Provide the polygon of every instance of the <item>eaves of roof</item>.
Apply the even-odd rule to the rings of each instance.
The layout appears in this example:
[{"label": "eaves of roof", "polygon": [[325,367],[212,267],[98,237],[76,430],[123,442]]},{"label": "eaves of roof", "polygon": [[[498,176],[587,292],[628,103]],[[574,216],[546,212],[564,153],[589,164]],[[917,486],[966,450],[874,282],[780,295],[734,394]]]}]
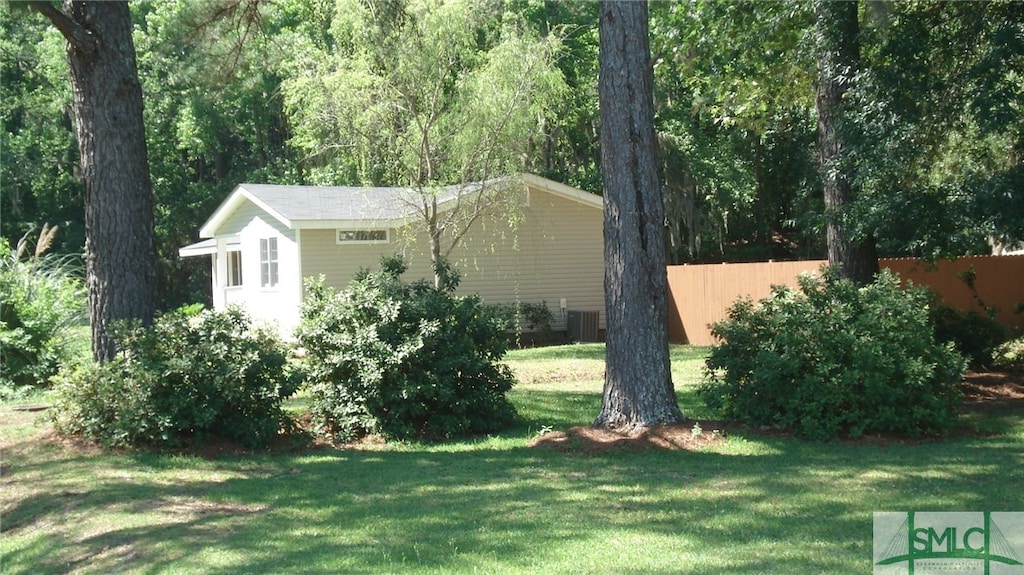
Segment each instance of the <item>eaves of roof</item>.
[{"label": "eaves of roof", "polygon": [[[219,229],[236,210],[246,202],[250,202],[289,229],[358,229],[370,227],[402,227],[417,218],[422,195],[410,188],[294,186],[244,183],[237,186],[200,228],[199,237],[204,238],[215,237]],[[459,196],[467,193],[479,193],[489,187],[517,181],[531,188],[542,190],[600,209],[602,205],[602,197],[531,174],[521,174],[515,177],[473,183],[462,186],[448,186],[437,189],[436,196],[442,209],[453,204]]]}]

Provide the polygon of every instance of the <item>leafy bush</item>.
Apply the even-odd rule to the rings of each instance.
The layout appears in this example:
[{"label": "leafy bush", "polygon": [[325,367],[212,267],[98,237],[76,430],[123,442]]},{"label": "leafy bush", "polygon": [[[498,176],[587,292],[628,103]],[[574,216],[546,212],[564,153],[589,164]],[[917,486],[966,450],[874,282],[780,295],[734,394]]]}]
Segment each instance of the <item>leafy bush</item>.
[{"label": "leafy bush", "polygon": [[56,388],[55,423],[58,430],[70,434],[79,434],[112,446],[150,445],[171,447],[226,438],[248,447],[263,447],[277,435],[283,421],[282,400],[294,393],[299,378],[288,364],[286,348],[272,332],[253,328],[241,310],[189,312],[186,308],[158,317],[150,328],[119,324],[114,335],[120,350],[117,358],[104,364],[83,366],[60,377]]},{"label": "leafy bush", "polygon": [[21,240],[16,248],[12,248],[0,237],[0,396],[11,394],[19,387],[49,385],[49,379],[73,356],[70,346],[70,328],[82,320],[84,313],[85,291],[81,281],[72,275],[73,266],[70,258],[44,254],[57,228],[44,227],[33,254],[29,255],[27,236]]},{"label": "leafy bush", "polygon": [[996,367],[1013,370],[1024,370],[1024,337],[1018,337],[1018,338],[1008,341],[999,346],[994,350],[993,357],[993,362]]},{"label": "leafy bush", "polygon": [[942,343],[951,342],[960,353],[967,357],[972,366],[987,366],[992,364],[994,351],[1010,338],[1010,329],[997,322],[992,316],[972,311],[967,312],[956,309],[936,301],[932,308],[931,318],[935,326],[937,340]]},{"label": "leafy bush", "polygon": [[936,327],[937,340],[943,343],[950,342],[968,359],[971,365],[978,367],[987,367],[992,365],[993,355],[998,347],[1012,337],[1010,328],[1001,324],[995,319],[998,311],[995,307],[987,305],[978,292],[976,285],[977,275],[973,265],[956,275],[962,281],[970,292],[975,303],[986,311],[984,315],[975,311],[962,311],[943,304],[938,295],[933,295],[932,320]]},{"label": "leafy bush", "polygon": [[522,303],[520,307],[521,309],[521,314],[525,320],[529,329],[536,329],[545,334],[550,333],[553,320],[553,315],[545,300],[540,303]]},{"label": "leafy bush", "polygon": [[438,289],[424,281],[405,283],[400,279],[407,266],[400,257],[383,258],[379,272],[361,271],[345,291],[336,292],[324,286],[322,280],[306,282],[307,296],[302,309],[302,321],[296,337],[307,352],[313,417],[322,433],[342,442],[373,432],[389,438],[441,439],[499,430],[513,422],[516,412],[506,396],[514,381],[508,367],[498,363],[508,349],[505,334],[509,324],[500,312],[482,305],[478,297],[459,297],[452,294],[459,279],[446,265],[438,266],[442,284]]},{"label": "leafy bush", "polygon": [[950,344],[937,344],[928,313],[929,294],[921,288],[900,289],[898,278],[886,270],[870,285],[861,288],[825,270],[822,277],[801,275],[798,289],[775,286],[771,296],[755,304],[750,299],[737,301],[730,309],[728,319],[713,325],[712,333],[723,342],[712,349],[706,364],[706,377],[698,392],[709,406],[723,410],[726,416],[754,426],[776,426],[792,429],[804,437],[824,439],[878,432],[896,432],[912,436],[947,433],[956,421],[965,361]]}]

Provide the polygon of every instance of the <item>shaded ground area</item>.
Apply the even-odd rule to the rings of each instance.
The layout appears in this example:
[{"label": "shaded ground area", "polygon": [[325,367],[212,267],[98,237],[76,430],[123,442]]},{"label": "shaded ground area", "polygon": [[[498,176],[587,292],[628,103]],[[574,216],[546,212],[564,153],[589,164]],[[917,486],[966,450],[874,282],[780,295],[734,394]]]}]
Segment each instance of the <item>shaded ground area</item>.
[{"label": "shaded ground area", "polygon": [[[599,454],[618,451],[673,450],[698,450],[736,434],[760,437],[789,437],[788,431],[772,428],[753,429],[736,422],[720,420],[691,419],[678,426],[658,426],[639,433],[630,434],[578,425],[566,431],[553,431],[539,436],[530,442],[531,447],[574,453]],[[1014,413],[1024,414],[1024,372],[969,372],[965,375],[963,415],[965,423],[956,433],[962,436],[997,435],[999,430],[983,423]],[[217,441],[197,446],[189,446],[169,451],[193,454],[210,459],[226,456],[273,452],[278,453],[338,448],[316,437],[308,414],[304,414],[268,448],[263,450],[249,450],[227,441]],[[932,438],[911,438],[894,434],[876,434],[840,441],[845,445],[869,444],[874,445],[909,444],[936,441]],[[48,441],[59,444],[64,448],[84,452],[98,449],[93,443],[76,438],[63,437],[51,431],[45,434]],[[369,450],[382,449],[386,443],[381,438],[369,437],[341,447],[346,449]],[[36,416],[48,406],[23,406],[15,408],[23,417]]]},{"label": "shaded ground area", "polygon": [[1024,372],[968,372],[965,377],[964,385],[965,403],[965,408],[980,407],[994,408],[1001,407],[1021,407],[1020,403],[1024,398]]},{"label": "shaded ground area", "polygon": [[[621,450],[641,451],[650,449],[685,450],[700,449],[735,433],[765,437],[782,437],[791,435],[783,430],[767,428],[752,429],[735,422],[715,420],[690,420],[679,426],[659,426],[640,433],[626,434],[611,430],[580,426],[574,427],[567,431],[554,431],[540,436],[531,442],[531,446],[569,452],[598,454]],[[1013,412],[1024,413],[1024,372],[974,372],[966,373],[963,387],[964,395],[963,414],[973,420],[983,420]],[[934,440],[927,438],[910,438],[894,434],[873,434],[854,439],[843,439],[841,444],[860,444],[883,445],[917,443]],[[961,435],[986,435],[983,431],[971,426],[964,426],[956,432]]]}]

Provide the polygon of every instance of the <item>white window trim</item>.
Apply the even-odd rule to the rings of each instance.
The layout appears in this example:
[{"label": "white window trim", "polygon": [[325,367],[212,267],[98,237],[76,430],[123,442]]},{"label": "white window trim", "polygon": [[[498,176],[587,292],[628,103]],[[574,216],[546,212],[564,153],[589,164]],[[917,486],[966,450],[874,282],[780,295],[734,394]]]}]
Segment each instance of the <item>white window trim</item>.
[{"label": "white window trim", "polygon": [[[336,245],[356,245],[379,244],[386,244],[390,243],[390,229],[386,228],[369,228],[365,229],[338,229],[335,231]],[[342,233],[351,234],[357,234],[363,232],[384,232],[385,239],[381,240],[373,240],[341,239]]]},{"label": "white window trim", "polygon": [[266,289],[272,289],[277,287],[280,281],[279,272],[279,249],[277,237],[260,238],[260,287]]},{"label": "white window trim", "polygon": [[[239,288],[243,285],[244,279],[242,260],[242,256],[240,248],[232,246],[227,249],[225,253],[225,263],[226,277],[225,288]],[[239,281],[236,283],[232,283],[233,278],[232,267],[232,259],[237,263]]]}]

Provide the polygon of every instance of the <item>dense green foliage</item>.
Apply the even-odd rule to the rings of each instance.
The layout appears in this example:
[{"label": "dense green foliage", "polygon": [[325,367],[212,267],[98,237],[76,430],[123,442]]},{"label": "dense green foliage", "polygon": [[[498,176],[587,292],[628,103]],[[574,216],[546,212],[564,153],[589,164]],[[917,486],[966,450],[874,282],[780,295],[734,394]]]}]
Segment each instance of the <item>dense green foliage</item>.
[{"label": "dense green foliage", "polygon": [[821,439],[881,432],[895,432],[912,436],[947,433],[956,421],[965,361],[950,344],[937,344],[928,312],[929,294],[920,288],[901,289],[898,278],[886,270],[870,285],[860,288],[827,272],[823,276],[801,275],[798,289],[776,286],[771,296],[760,301],[740,300],[731,307],[728,319],[714,325],[712,333],[723,342],[713,348],[707,361],[707,377],[699,392],[711,408],[722,409],[726,416],[754,426],[775,426],[790,429],[810,438]]},{"label": "dense green foliage", "polygon": [[942,343],[951,342],[959,352],[967,358],[972,366],[981,367],[991,367],[996,349],[1010,338],[1010,329],[997,321],[990,315],[972,311],[965,312],[935,301],[930,309],[933,322],[935,326],[937,340]]},{"label": "dense green foliage", "polygon": [[506,395],[514,383],[508,368],[498,363],[507,350],[507,318],[482,304],[478,297],[453,295],[459,277],[443,267],[437,271],[444,280],[439,288],[422,280],[407,284],[401,278],[407,267],[400,257],[382,259],[380,271],[364,271],[341,293],[329,289],[320,281],[309,281],[297,338],[308,354],[309,391],[312,397],[312,414],[321,431],[336,441],[346,441],[374,432],[388,438],[414,438],[441,439],[500,430],[511,424],[516,414]]},{"label": "dense green foliage", "polygon": [[824,243],[819,234],[823,209],[814,153],[815,129],[813,102],[815,67],[809,31],[813,21],[809,2],[725,2],[699,0],[688,3],[652,3],[651,28],[658,130],[670,243],[670,262],[716,260],[753,261],[771,258],[820,257]]},{"label": "dense green foliage", "polygon": [[0,183],[0,235],[13,245],[42,221],[56,223],[63,231],[52,246],[53,251],[61,254],[82,252],[85,239],[81,184],[76,179],[75,172],[79,159],[71,114],[71,89],[62,36],[55,28],[46,25],[20,3],[3,2],[0,6],[0,102]]},{"label": "dense green foliage", "polygon": [[[459,0],[440,2],[409,0],[383,10],[360,0],[338,0],[331,33],[337,43],[322,47],[306,38],[298,38],[297,56],[288,65],[289,77],[281,83],[287,112],[294,123],[293,145],[304,155],[308,180],[320,183],[350,182],[374,186],[408,186],[414,195],[406,201],[414,210],[413,230],[426,232],[434,261],[447,256],[485,212],[493,213],[503,203],[510,211],[519,197],[516,187],[474,184],[540,168],[538,155],[531,152],[544,144],[544,127],[557,116],[566,87],[560,70],[554,65],[561,47],[556,35],[541,37],[514,13],[495,14],[488,3]],[[454,202],[460,209],[444,208]]]},{"label": "dense green foliage", "polygon": [[[601,191],[597,111],[597,7],[596,3],[504,0],[471,3],[471,11],[442,1],[432,17],[421,1],[304,0],[195,2],[181,0],[132,4],[155,198],[161,308],[206,297],[210,270],[205,260],[177,258],[177,248],[195,239],[196,228],[238,182],[333,184],[408,181],[409,166],[469,149],[462,135],[500,117],[496,98],[508,85],[495,83],[491,94],[485,77],[511,81],[530,61],[498,57],[526,47],[555,61],[534,79],[556,88],[557,102],[539,100],[530,117],[515,115],[517,137],[496,142],[516,149],[496,171],[520,166],[590,191]],[[808,2],[699,1],[651,4],[651,41],[654,71],[656,116],[672,262],[822,256],[823,206],[815,159],[813,16]],[[856,233],[874,232],[882,255],[942,256],[984,252],[988,235],[1010,243],[1024,237],[1020,184],[1022,179],[1021,58],[1024,53],[1024,14],[1014,1],[860,3],[862,69],[855,93],[859,140],[851,143],[863,196],[849,212]],[[63,38],[23,3],[0,2],[0,121],[3,219],[0,234],[13,243],[39,221],[58,222],[64,231],[56,246],[58,253],[82,253],[84,230]],[[418,60],[397,55],[411,46],[417,56],[446,55],[447,76]],[[433,116],[423,107],[433,85],[446,105]],[[433,171],[436,183],[449,183],[462,169],[450,166]],[[405,91],[406,102],[382,88],[384,80]],[[421,120],[424,130],[412,129],[400,118]],[[462,94],[485,94],[454,106]]]},{"label": "dense green foliage", "polygon": [[[480,212],[472,209],[461,223],[440,218],[433,195],[436,186],[528,169],[595,191],[601,187],[596,115],[596,10],[592,3],[537,0],[445,1],[302,0],[190,2],[183,0],[132,5],[140,76],[145,91],[147,132],[154,185],[161,308],[206,297],[210,268],[205,261],[178,259],[176,248],[194,239],[195,228],[231,187],[241,181],[340,184],[413,184],[421,193],[421,214],[438,257],[442,238],[454,242]],[[986,251],[989,236],[1008,243],[1024,237],[1020,183],[1022,179],[1021,62],[1024,15],[1011,1],[964,4],[938,2],[857,2],[862,64],[850,80],[851,137],[844,145],[857,177],[858,200],[840,215],[854,237],[876,237],[882,255],[940,256]],[[808,2],[699,1],[652,5],[656,115],[671,262],[820,256],[825,218],[814,161],[812,20]],[[80,252],[83,233],[62,38],[20,3],[0,3],[1,137],[4,216],[0,237],[17,238],[31,221],[60,221],[68,231],[64,253]]]},{"label": "dense green foliage", "polygon": [[519,313],[525,321],[527,328],[533,330],[535,329],[545,334],[550,333],[551,329],[551,324],[554,318],[550,308],[545,300],[540,303],[534,303],[524,302],[519,305]]},{"label": "dense green foliage", "polygon": [[57,385],[54,418],[57,429],[68,434],[77,434],[111,446],[146,446],[169,447],[227,439],[248,447],[266,446],[279,432],[283,423],[282,400],[294,393],[299,378],[289,364],[287,349],[270,330],[256,329],[241,311],[234,309],[222,312],[199,311],[193,306],[159,316],[150,328],[122,325],[117,332],[119,356],[101,365],[88,364],[62,375]]},{"label": "dense green foliage", "polygon": [[44,228],[41,239],[34,254],[26,253],[28,248],[27,235],[13,249],[0,237],[0,397],[13,392],[21,386],[49,386],[49,380],[71,356],[69,330],[83,319],[85,303],[85,290],[81,281],[74,276],[72,262],[68,257],[43,254],[56,228]]},{"label": "dense green foliage", "polygon": [[997,347],[993,353],[993,362],[997,367],[1019,371],[1024,370],[1024,337],[1019,337],[1014,339],[1007,341]]},{"label": "dense green foliage", "polygon": [[298,57],[288,63],[290,75],[282,84],[286,109],[295,123],[294,146],[304,154],[311,181],[353,181],[368,185],[408,185],[424,193],[434,186],[480,181],[521,171],[535,156],[527,152],[543,139],[542,124],[552,117],[565,88],[561,73],[553,64],[560,48],[556,35],[541,38],[515,13],[495,13],[491,4],[459,0],[440,2],[405,1],[383,10],[360,0],[338,0],[330,31],[335,43],[321,47],[310,38],[296,37]]}]

